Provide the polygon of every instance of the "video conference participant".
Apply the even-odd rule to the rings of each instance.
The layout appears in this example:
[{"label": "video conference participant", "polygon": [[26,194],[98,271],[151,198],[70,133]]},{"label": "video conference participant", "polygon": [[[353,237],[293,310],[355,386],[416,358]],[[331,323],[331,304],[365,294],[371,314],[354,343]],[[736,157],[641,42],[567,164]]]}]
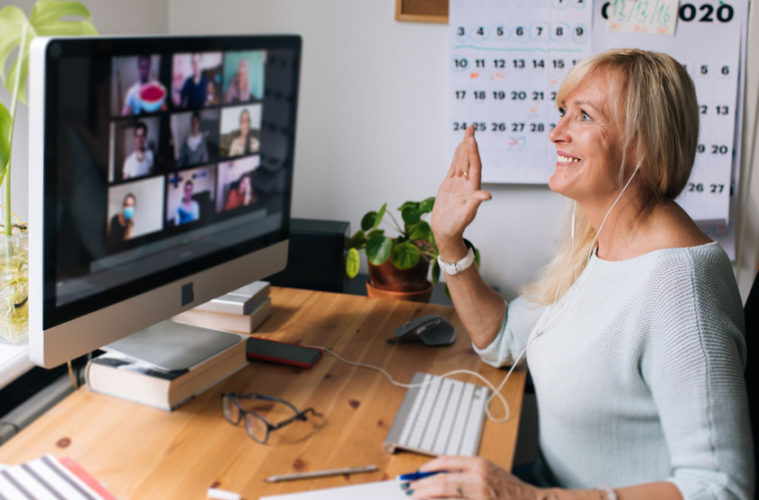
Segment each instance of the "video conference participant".
[{"label": "video conference participant", "polygon": [[146,147],[148,131],[147,124],[141,121],[137,123],[134,129],[134,138],[135,150],[127,156],[124,162],[122,172],[123,180],[144,176],[151,173],[154,165],[154,156],[152,151]]},{"label": "video conference participant", "polygon": [[204,106],[207,102],[209,94],[209,86],[207,78],[201,71],[200,63],[201,55],[194,52],[191,56],[191,65],[193,74],[185,79],[180,94],[180,106],[185,107],[198,108]]},{"label": "video conference participant", "polygon": [[249,67],[247,59],[243,58],[239,61],[236,73],[231,80],[225,96],[225,103],[248,102],[251,98],[251,83],[248,74]]},{"label": "video conference participant", "polygon": [[199,203],[192,198],[194,189],[194,185],[191,180],[187,180],[184,185],[182,202],[177,209],[175,220],[175,224],[179,225],[195,221],[200,218],[200,208]]},{"label": "video conference participant", "polygon": [[229,156],[236,156],[248,154],[256,152],[259,150],[259,140],[251,134],[251,119],[249,111],[247,109],[243,109],[240,114],[239,121],[239,135],[230,143]]},{"label": "video conference participant", "polygon": [[[125,95],[124,104],[121,113],[122,115],[139,114],[146,111],[144,102],[140,94],[143,88],[147,86],[155,86],[163,90],[163,94],[165,97],[165,90],[162,84],[156,80],[150,78],[151,68],[152,64],[150,55],[141,55],[137,57],[138,77],[138,81],[131,86]],[[160,109],[165,109],[165,103],[161,103]]]},{"label": "video conference participant", "polygon": [[205,135],[200,131],[200,114],[195,110],[191,115],[191,123],[190,132],[182,143],[179,154],[178,163],[179,167],[207,162],[209,158]]},{"label": "video conference participant", "polygon": [[252,173],[249,172],[242,175],[239,179],[236,188],[229,190],[224,209],[226,211],[235,209],[243,206],[247,206],[256,202],[257,200],[257,196],[252,185]]},{"label": "video conference participant", "polygon": [[122,205],[122,210],[110,219],[107,232],[106,247],[110,249],[117,248],[120,243],[131,238],[134,225],[134,213],[136,205],[136,198],[134,194],[128,193],[124,198]]},{"label": "video conference participant", "polygon": [[[549,136],[557,150],[557,163],[549,184],[551,189],[575,201],[576,216],[563,247],[538,280],[508,305],[484,283],[475,266],[445,276],[456,310],[482,360],[497,366],[513,362],[525,350],[538,401],[540,455],[528,484],[482,458],[441,457],[424,465],[421,470],[445,470],[449,472],[402,485],[412,498],[530,498],[659,499],[754,498],[753,455],[743,371],[745,364],[742,305],[729,259],[717,243],[709,240],[674,200],[687,183],[696,153],[699,113],[693,84],[683,67],[667,55],[636,50],[614,50],[585,59],[571,70],[556,95],[560,118]],[[480,188],[481,165],[473,130],[470,126],[438,191],[431,221],[442,262],[457,263],[469,253],[462,236],[481,203],[492,196]]]}]

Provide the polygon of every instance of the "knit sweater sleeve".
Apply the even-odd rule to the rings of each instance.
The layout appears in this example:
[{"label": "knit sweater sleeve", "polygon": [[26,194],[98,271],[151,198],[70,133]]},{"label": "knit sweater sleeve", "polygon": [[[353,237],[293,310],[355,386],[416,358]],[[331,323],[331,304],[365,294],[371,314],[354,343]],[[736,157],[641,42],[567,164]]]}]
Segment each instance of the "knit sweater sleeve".
[{"label": "knit sweater sleeve", "polygon": [[727,257],[719,253],[699,255],[696,250],[673,262],[663,262],[652,281],[648,299],[651,309],[648,331],[640,361],[641,374],[649,388],[659,413],[660,421],[671,458],[671,481],[679,488],[685,500],[718,499],[753,499],[754,480],[753,451],[744,379],[745,351],[741,302]]},{"label": "knit sweater sleeve", "polygon": [[523,295],[506,304],[505,311],[500,330],[491,343],[487,346],[481,349],[473,345],[475,351],[484,362],[497,367],[513,363],[516,358],[523,352],[527,344],[528,336],[545,308],[530,301]]}]

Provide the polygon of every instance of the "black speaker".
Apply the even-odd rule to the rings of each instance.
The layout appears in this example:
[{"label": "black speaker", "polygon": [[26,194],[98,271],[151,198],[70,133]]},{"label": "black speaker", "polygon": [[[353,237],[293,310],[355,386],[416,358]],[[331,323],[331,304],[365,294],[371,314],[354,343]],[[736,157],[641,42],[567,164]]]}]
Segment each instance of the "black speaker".
[{"label": "black speaker", "polygon": [[292,218],[290,225],[290,236],[287,268],[267,279],[272,285],[335,292],[344,292],[346,288],[345,261],[345,239],[349,234],[350,222],[340,221]]}]

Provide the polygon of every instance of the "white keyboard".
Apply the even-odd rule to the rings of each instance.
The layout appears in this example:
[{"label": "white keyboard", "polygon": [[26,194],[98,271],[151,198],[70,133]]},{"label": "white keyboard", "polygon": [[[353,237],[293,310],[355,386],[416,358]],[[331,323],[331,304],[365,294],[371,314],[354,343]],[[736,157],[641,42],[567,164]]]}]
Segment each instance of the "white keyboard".
[{"label": "white keyboard", "polygon": [[428,455],[455,455],[476,456],[479,448],[487,401],[490,392],[487,388],[473,384],[418,372],[414,376],[411,383],[422,385],[408,389],[383,446],[386,453],[392,453],[399,448]]}]

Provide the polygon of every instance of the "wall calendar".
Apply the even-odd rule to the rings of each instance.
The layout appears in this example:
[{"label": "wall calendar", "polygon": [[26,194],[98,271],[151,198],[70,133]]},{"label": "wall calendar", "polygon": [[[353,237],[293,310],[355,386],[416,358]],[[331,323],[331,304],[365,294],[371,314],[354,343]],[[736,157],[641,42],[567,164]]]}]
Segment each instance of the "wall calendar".
[{"label": "wall calendar", "polygon": [[556,91],[569,69],[585,56],[611,48],[632,47],[668,53],[685,65],[696,87],[700,114],[700,132],[698,150],[691,177],[678,201],[695,220],[726,223],[729,219],[731,192],[736,187],[740,144],[740,128],[748,0],[703,0],[677,2],[672,0],[450,0],[449,18],[450,60],[449,135],[453,147],[460,142],[463,131],[469,124],[475,127],[483,163],[483,183],[546,184],[555,166],[555,149],[550,145],[548,133],[558,119],[555,101]]}]

